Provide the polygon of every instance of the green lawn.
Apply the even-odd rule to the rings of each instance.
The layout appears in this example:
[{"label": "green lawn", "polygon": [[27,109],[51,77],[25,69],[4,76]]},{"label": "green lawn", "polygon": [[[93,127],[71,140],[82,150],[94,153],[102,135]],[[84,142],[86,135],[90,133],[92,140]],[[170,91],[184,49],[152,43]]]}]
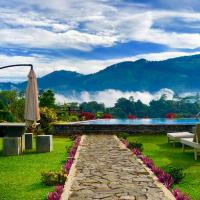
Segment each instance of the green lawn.
[{"label": "green lawn", "polygon": [[2,156],[2,138],[0,138],[0,200],[36,200],[45,199],[48,192],[53,190],[53,187],[43,185],[40,180],[42,171],[56,170],[60,170],[64,164],[67,155],[66,151],[66,147],[69,148],[72,144],[72,140],[65,138],[53,138],[54,148],[53,152],[49,153],[41,153],[39,154],[35,153],[35,150],[31,151],[19,156]]},{"label": "green lawn", "polygon": [[182,181],[178,186],[181,190],[191,196],[193,200],[200,200],[200,161],[200,157],[198,157],[199,160],[195,161],[194,158],[193,150],[192,149],[188,149],[183,154],[180,143],[175,148],[171,145],[167,143],[167,137],[163,135],[164,136],[155,136],[143,135],[141,136],[131,136],[127,139],[130,141],[137,141],[143,144],[144,149],[143,153],[151,158],[158,167],[165,169],[170,166],[178,167],[183,168],[186,175],[184,179]]}]

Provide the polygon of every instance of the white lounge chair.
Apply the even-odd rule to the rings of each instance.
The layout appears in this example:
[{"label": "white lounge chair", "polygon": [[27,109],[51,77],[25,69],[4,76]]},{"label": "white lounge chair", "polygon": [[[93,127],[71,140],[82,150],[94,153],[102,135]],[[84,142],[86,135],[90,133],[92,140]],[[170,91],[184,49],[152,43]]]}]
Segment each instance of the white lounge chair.
[{"label": "white lounge chair", "polygon": [[167,133],[168,141],[168,143],[173,142],[173,145],[174,147],[176,142],[180,142],[180,139],[183,138],[193,138],[194,136],[194,134],[189,132],[175,132],[171,133]]},{"label": "white lounge chair", "polygon": [[194,147],[194,159],[197,160],[197,157],[199,153],[200,149],[200,144],[196,142],[193,141],[193,138],[181,138],[180,141],[182,144],[182,149],[184,153],[185,149],[185,145],[188,146],[192,147],[193,149]]},{"label": "white lounge chair", "polygon": [[185,148],[185,145],[194,148],[194,157],[196,161],[197,159],[197,157],[200,150],[200,124],[197,124],[196,127],[195,131],[196,130],[193,138],[181,138],[180,141],[182,144],[182,148],[184,153]]}]

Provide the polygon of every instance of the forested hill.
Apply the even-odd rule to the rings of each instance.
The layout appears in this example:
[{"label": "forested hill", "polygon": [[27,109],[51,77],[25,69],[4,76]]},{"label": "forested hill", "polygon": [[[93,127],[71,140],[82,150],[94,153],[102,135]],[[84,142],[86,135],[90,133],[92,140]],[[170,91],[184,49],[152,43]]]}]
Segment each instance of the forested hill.
[{"label": "forested hill", "polygon": [[[105,69],[93,74],[85,75],[80,74],[75,72],[65,71],[56,71],[43,77],[38,79],[40,89],[53,89],[55,92],[66,93],[74,90],[79,91],[87,90],[88,91],[98,91],[108,89],[115,89],[125,91],[148,91],[150,92],[157,91],[163,88],[168,88],[173,90],[176,92],[200,91],[200,55],[194,55],[192,56],[180,57],[166,60],[162,61],[148,61],[144,59],[141,59],[134,62],[129,61],[120,63],[110,66]],[[23,89],[26,83],[14,84],[8,83],[0,84],[0,89],[9,89],[14,88]]]}]

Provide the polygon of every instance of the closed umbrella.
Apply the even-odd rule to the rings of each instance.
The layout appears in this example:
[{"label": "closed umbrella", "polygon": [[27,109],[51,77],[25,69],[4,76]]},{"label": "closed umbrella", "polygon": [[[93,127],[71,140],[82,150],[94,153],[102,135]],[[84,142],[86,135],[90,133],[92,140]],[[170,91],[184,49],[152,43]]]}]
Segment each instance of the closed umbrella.
[{"label": "closed umbrella", "polygon": [[36,126],[36,123],[39,119],[40,121],[40,116],[38,100],[38,93],[37,80],[36,75],[33,69],[31,69],[28,76],[28,83],[25,96],[25,116],[26,124],[29,126]]}]

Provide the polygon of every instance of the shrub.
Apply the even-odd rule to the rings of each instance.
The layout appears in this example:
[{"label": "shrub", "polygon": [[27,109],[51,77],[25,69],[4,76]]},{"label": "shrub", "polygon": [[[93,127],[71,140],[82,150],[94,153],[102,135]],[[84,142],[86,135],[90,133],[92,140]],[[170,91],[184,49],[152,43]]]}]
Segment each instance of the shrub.
[{"label": "shrub", "polygon": [[179,189],[174,189],[176,190],[172,190],[172,194],[173,194],[176,200],[191,200],[191,198],[190,198],[185,194],[182,193],[182,191],[181,193]]},{"label": "shrub", "polygon": [[167,173],[162,170],[159,170],[161,171],[157,174],[157,178],[158,178],[160,182],[164,184],[167,189],[168,187],[168,189],[173,185],[174,181],[171,175]]},{"label": "shrub", "polygon": [[118,137],[123,139],[126,140],[128,138],[129,134],[124,132],[122,132],[118,134]]},{"label": "shrub", "polygon": [[60,200],[61,196],[63,192],[63,186],[61,185],[59,185],[55,187],[55,191],[54,192],[50,192],[48,195],[47,200]]},{"label": "shrub", "polygon": [[57,119],[57,115],[54,109],[45,107],[41,108],[40,109],[40,114],[41,118],[40,122],[42,130],[46,133],[52,132],[51,131],[51,123],[55,122]]},{"label": "shrub", "polygon": [[41,180],[45,185],[50,186],[54,186],[59,184],[59,185],[61,184],[62,186],[65,182],[67,177],[67,174],[61,171],[62,172],[54,172],[50,171],[48,172],[42,172],[41,175],[41,177],[42,175]]},{"label": "shrub", "polygon": [[14,116],[12,115],[13,114],[7,111],[4,111],[0,110],[0,119],[1,121],[14,122],[15,120]]},{"label": "shrub", "polygon": [[127,118],[130,119],[135,119],[138,118],[134,115],[128,115]]},{"label": "shrub", "polygon": [[104,113],[102,117],[102,119],[112,119],[113,118],[111,114],[107,113]]},{"label": "shrub", "polygon": [[69,117],[69,121],[72,122],[79,121],[79,117],[75,115],[70,115]]},{"label": "shrub", "polygon": [[167,113],[166,116],[166,118],[171,119],[177,118],[175,117],[177,116],[173,113]]},{"label": "shrub", "polygon": [[136,148],[137,149],[141,152],[143,151],[143,144],[136,141],[137,142],[134,142],[130,141],[128,147],[128,148],[132,149]]},{"label": "shrub", "polygon": [[170,167],[169,168],[167,171],[173,178],[174,179],[174,183],[176,183],[176,184],[180,182],[181,182],[181,181],[185,176],[184,172],[183,174],[183,169],[182,168]]},{"label": "shrub", "polygon": [[96,115],[94,113],[88,112],[82,112],[81,115],[82,119],[85,120],[91,120],[96,119]]}]

